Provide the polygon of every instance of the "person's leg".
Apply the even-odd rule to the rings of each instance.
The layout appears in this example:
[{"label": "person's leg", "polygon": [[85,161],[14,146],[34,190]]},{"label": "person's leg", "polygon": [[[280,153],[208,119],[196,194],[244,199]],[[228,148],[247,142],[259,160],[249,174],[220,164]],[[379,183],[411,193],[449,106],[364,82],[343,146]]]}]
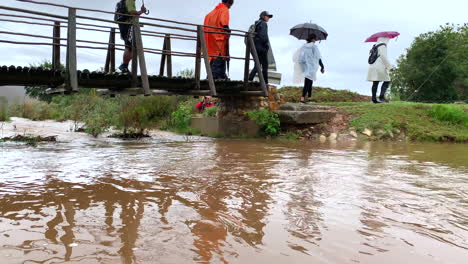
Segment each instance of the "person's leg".
[{"label": "person's leg", "polygon": [[257,74],[257,69],[256,64],[250,73],[249,77],[249,81],[253,81],[255,77]]},{"label": "person's leg", "polygon": [[373,83],[372,90],[372,102],[374,103],[378,103],[377,98],[377,92],[379,83],[378,81],[374,81]]},{"label": "person's leg", "polygon": [[132,51],[133,39],[132,37],[133,31],[131,26],[124,24],[120,24],[119,27],[121,33],[121,37],[124,41],[126,47],[125,48],[123,56],[123,61],[122,65],[120,65],[119,69],[123,72],[128,72],[128,66],[133,56]]},{"label": "person's leg", "polygon": [[307,78],[306,77],[305,84],[306,88],[309,99],[312,97],[312,91],[313,81]]},{"label": "person's leg", "polygon": [[387,102],[385,98],[386,93],[390,85],[390,82],[389,81],[383,82],[381,90],[380,98],[379,96],[380,101],[385,102]]},{"label": "person's leg", "polygon": [[313,98],[312,97],[313,81],[308,79],[307,78],[308,83],[308,87],[309,99]]},{"label": "person's leg", "polygon": [[303,90],[301,99],[300,101],[301,103],[305,103],[305,100],[308,93],[308,80],[309,79],[305,78]]},{"label": "person's leg", "polygon": [[268,69],[269,65],[268,60],[268,50],[260,53],[259,54],[259,59],[262,69],[263,76],[266,84],[268,84],[269,80],[268,79]]},{"label": "person's leg", "polygon": [[224,59],[220,58],[215,58],[217,59],[213,59],[211,63],[212,67],[213,78],[217,80],[221,79],[225,79],[227,78],[226,73],[226,62]]}]

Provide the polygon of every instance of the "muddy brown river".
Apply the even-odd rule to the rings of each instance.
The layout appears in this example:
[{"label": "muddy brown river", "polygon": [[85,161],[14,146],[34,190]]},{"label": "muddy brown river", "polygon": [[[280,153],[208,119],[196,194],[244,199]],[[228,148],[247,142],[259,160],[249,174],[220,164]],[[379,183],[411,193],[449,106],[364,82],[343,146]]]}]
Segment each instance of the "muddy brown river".
[{"label": "muddy brown river", "polygon": [[16,143],[0,143],[0,264],[100,263],[288,263],[425,263],[468,263],[468,145],[420,143],[349,142],[297,142],[262,140],[215,140],[203,138],[175,136],[167,133],[155,132],[153,138],[140,141],[127,141],[105,138],[94,139],[84,134],[67,132],[70,123],[38,122],[16,119],[11,123],[2,125],[1,134],[7,136],[17,133],[38,133],[44,136],[59,135],[59,143],[41,144],[35,147]]}]

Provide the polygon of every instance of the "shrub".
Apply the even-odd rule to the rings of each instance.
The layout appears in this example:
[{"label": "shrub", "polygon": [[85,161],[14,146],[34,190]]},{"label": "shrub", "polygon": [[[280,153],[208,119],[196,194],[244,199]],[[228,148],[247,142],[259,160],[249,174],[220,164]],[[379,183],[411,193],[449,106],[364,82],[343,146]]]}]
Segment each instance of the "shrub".
[{"label": "shrub", "polygon": [[161,128],[166,130],[170,130],[181,133],[191,133],[193,132],[190,127],[190,121],[194,113],[195,107],[194,109],[195,101],[193,100],[183,101],[178,104],[178,108],[171,114],[169,118],[164,121]]},{"label": "shrub", "polygon": [[440,105],[435,105],[429,112],[432,117],[438,120],[447,122],[451,124],[458,124],[463,125],[468,128],[468,113],[467,113],[462,109],[454,106]]},{"label": "shrub", "polygon": [[92,97],[92,101],[88,102],[88,106],[86,110],[83,115],[83,120],[85,124],[85,132],[92,135],[92,136],[96,137],[105,132],[115,123],[115,115],[117,111],[117,106],[116,100],[112,99],[107,99],[100,97]]},{"label": "shrub", "polygon": [[2,122],[9,121],[8,108],[8,102],[6,98],[4,97],[0,97],[0,121]]},{"label": "shrub", "polygon": [[218,108],[216,106],[214,107],[206,108],[204,112],[203,113],[204,116],[207,117],[216,117]]},{"label": "shrub", "polygon": [[115,128],[122,130],[124,135],[136,133],[143,134],[146,129],[149,128],[151,122],[150,121],[149,112],[147,108],[142,104],[144,97],[132,97],[124,96],[118,98],[117,103],[117,109],[115,121]]},{"label": "shrub", "polygon": [[262,134],[269,136],[275,136],[279,133],[280,129],[280,121],[279,117],[276,113],[269,111],[265,109],[263,109],[259,111],[251,111],[247,113],[250,119],[255,120],[257,124],[261,127]]},{"label": "shrub", "polygon": [[20,117],[36,121],[48,120],[53,119],[56,114],[57,109],[47,103],[34,100],[29,100],[22,103],[17,103],[9,105],[8,111],[10,116]]}]

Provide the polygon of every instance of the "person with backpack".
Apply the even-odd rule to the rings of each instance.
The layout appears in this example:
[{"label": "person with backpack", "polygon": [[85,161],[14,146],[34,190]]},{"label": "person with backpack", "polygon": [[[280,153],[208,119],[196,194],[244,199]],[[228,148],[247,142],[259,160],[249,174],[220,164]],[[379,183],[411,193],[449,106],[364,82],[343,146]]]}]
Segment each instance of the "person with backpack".
[{"label": "person with backpack", "polygon": [[114,20],[117,22],[124,22],[129,24],[119,24],[119,26],[121,37],[125,44],[125,50],[123,56],[123,63],[119,66],[119,70],[123,73],[128,73],[129,71],[128,66],[133,56],[132,52],[133,40],[133,27],[132,22],[133,16],[139,16],[146,13],[148,11],[143,5],[140,11],[136,11],[136,0],[119,0],[116,6],[116,12]]},{"label": "person with backpack", "polygon": [[[388,103],[385,97],[385,95],[389,87],[391,82],[391,78],[389,73],[393,70],[393,68],[387,57],[387,46],[390,38],[378,38],[377,43],[373,47],[370,52],[369,61],[369,67],[367,79],[368,81],[373,82],[372,89],[372,101],[374,104],[383,103]],[[378,87],[380,82],[383,82],[380,95],[378,101],[377,97],[377,93]]]},{"label": "person with backpack", "polygon": [[313,82],[317,80],[317,72],[320,66],[322,75],[325,73],[324,63],[323,65],[321,54],[316,44],[317,38],[316,34],[310,34],[307,39],[307,43],[302,46],[295,54],[293,60],[295,62],[294,77],[294,82],[299,82],[300,80],[304,80],[304,85],[302,95],[300,102],[304,104],[308,102],[308,98],[312,98],[312,92]]},{"label": "person with backpack", "polygon": [[[210,57],[210,63],[214,79],[220,80],[221,79],[227,79],[226,70],[226,66],[229,59],[225,58],[215,57],[216,56],[222,56],[224,57],[229,56],[229,35],[225,34],[208,33],[206,32],[205,36],[208,54]],[[229,9],[234,5],[234,0],[221,0],[223,1],[214,8],[205,18],[204,25],[210,27],[204,27],[205,31],[215,32],[225,32],[230,33],[229,25],[230,21],[230,16]]]},{"label": "person with backpack", "polygon": [[[270,48],[270,43],[268,33],[268,26],[267,24],[272,17],[273,19],[273,15],[266,11],[262,11],[260,15],[260,19],[253,24],[249,29],[249,33],[255,33],[254,38],[255,47],[257,51],[260,64],[264,78],[266,84],[268,84],[268,68],[269,64],[268,57],[268,52]],[[255,65],[249,76],[249,81],[253,81],[253,80],[257,74],[257,65]]]}]

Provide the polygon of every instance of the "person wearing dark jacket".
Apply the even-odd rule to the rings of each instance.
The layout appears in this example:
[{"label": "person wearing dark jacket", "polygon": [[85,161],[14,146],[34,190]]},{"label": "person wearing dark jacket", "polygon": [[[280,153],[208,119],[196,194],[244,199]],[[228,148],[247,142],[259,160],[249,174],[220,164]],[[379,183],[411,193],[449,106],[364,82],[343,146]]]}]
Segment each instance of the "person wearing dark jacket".
[{"label": "person wearing dark jacket", "polygon": [[[268,68],[269,64],[268,59],[268,52],[270,48],[270,43],[268,33],[268,27],[267,23],[273,16],[268,11],[263,11],[260,15],[260,19],[255,22],[255,33],[254,39],[255,47],[257,51],[259,59],[260,64],[265,81],[268,85]],[[251,72],[249,78],[250,81],[254,81],[253,80],[257,74],[257,66],[256,64]]]}]

